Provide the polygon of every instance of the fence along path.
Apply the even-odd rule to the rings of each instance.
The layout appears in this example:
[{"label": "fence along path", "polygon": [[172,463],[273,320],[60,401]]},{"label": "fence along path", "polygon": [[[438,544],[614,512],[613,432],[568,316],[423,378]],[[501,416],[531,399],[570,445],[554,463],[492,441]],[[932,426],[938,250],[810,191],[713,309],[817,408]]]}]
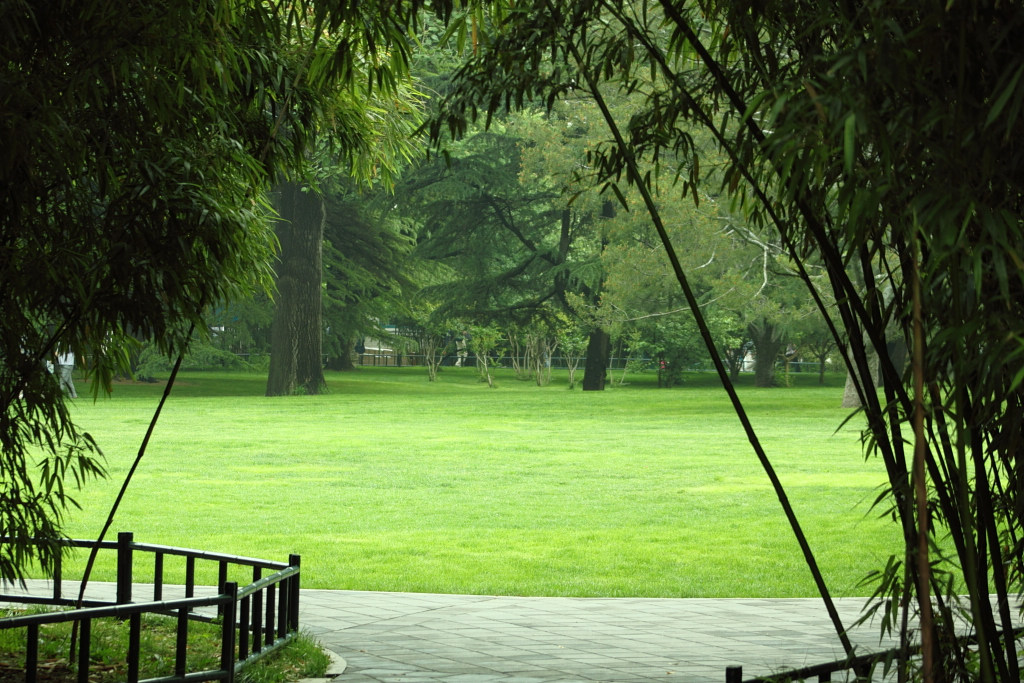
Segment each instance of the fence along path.
[{"label": "fence along path", "polygon": [[[39,626],[68,620],[79,622],[81,631],[77,655],[79,683],[88,682],[91,622],[95,619],[113,617],[129,620],[129,641],[126,656],[129,683],[137,683],[139,672],[141,615],[149,613],[174,615],[178,621],[174,674],[149,681],[156,683],[160,681],[223,680],[232,683],[239,671],[291,640],[299,630],[300,557],[292,554],[286,563],[162,545],[136,543],[131,532],[123,532],[115,542],[68,540],[65,545],[78,548],[95,548],[117,552],[117,574],[111,597],[109,584],[87,593],[80,610],[17,616],[0,620],[0,629],[26,629],[25,681],[34,683],[37,675]],[[0,602],[68,607],[77,604],[80,581],[64,581],[59,561],[53,582],[32,582],[21,590],[5,583]],[[219,670],[186,671],[186,655],[189,620],[212,622],[215,618],[221,622],[221,662]],[[143,586],[133,582],[138,553],[152,557],[152,600],[133,603],[133,595]],[[184,594],[177,599],[165,599],[164,564],[167,556],[184,558],[184,583],[172,592]],[[207,587],[197,583],[197,564],[213,564],[216,568],[216,585]],[[228,578],[242,570],[248,577],[242,585]],[[45,584],[45,593],[37,590]]]}]

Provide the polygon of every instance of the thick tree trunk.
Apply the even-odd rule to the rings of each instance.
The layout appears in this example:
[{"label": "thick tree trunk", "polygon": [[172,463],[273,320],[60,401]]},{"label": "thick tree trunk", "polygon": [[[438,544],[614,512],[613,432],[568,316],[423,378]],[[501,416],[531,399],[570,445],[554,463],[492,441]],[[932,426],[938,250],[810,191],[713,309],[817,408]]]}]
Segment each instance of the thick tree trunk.
[{"label": "thick tree trunk", "polygon": [[325,384],[322,365],[322,305],[321,296],[323,231],[325,214],[322,198],[310,189],[294,183],[282,183],[275,194],[275,204],[281,218],[275,227],[281,248],[277,271],[277,296],[271,335],[271,356],[266,395],[271,396],[292,394],[300,390],[308,394],[320,394]]},{"label": "thick tree trunk", "polygon": [[857,392],[853,377],[848,371],[847,373],[841,407],[846,408],[859,408],[862,404],[860,397]]},{"label": "thick tree trunk", "polygon": [[353,354],[355,342],[350,340],[346,340],[341,352],[339,356],[332,356],[328,358],[327,367],[332,370],[339,371],[354,371],[355,367],[353,359]]},{"label": "thick tree trunk", "polygon": [[734,383],[738,381],[743,364],[743,360],[745,356],[745,352],[742,343],[740,346],[730,350],[726,350],[725,354],[729,373],[730,380]]},{"label": "thick tree trunk", "polygon": [[[844,392],[841,407],[846,408],[857,408],[861,407],[862,403],[860,396],[857,392],[853,376],[848,372],[844,388]],[[879,385],[879,358],[873,347],[869,347],[868,355],[867,359],[871,376],[864,387],[864,391],[875,391]]]},{"label": "thick tree trunk", "polygon": [[599,391],[605,389],[606,376],[610,343],[610,335],[602,329],[594,329],[590,335],[587,350],[586,361],[582,383],[582,390],[587,391]]},{"label": "thick tree trunk", "polygon": [[778,328],[770,323],[762,321],[759,325],[751,325],[748,330],[754,343],[755,357],[755,387],[772,387],[775,383],[775,364],[783,344],[782,336]]}]

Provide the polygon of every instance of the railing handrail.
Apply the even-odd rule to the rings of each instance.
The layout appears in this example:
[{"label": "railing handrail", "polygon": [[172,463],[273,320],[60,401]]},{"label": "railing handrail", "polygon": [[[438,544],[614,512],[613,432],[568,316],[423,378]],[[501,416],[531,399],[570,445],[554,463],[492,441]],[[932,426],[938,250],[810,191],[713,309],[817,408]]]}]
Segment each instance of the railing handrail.
[{"label": "railing handrail", "polygon": [[267,586],[278,583],[291,576],[299,574],[300,570],[299,566],[290,566],[241,588],[238,591],[238,599],[241,599],[266,588]]},{"label": "railing handrail", "polygon": [[[35,681],[37,642],[40,625],[64,622],[82,622],[83,634],[78,654],[80,670],[88,672],[89,626],[94,619],[118,618],[132,622],[128,655],[129,680],[138,680],[139,651],[138,633],[141,615],[147,613],[178,614],[179,623],[174,675],[152,679],[148,683],[185,683],[204,680],[223,680],[232,683],[241,670],[292,639],[299,629],[300,556],[290,555],[287,563],[189,548],[135,542],[133,534],[122,531],[116,541],[59,540],[63,546],[117,551],[116,596],[114,600],[83,600],[77,604],[61,597],[62,574],[59,559],[54,569],[52,598],[45,599],[32,595],[0,595],[0,601],[68,606],[76,605],[77,609],[0,618],[0,629],[27,628],[30,645],[26,654],[26,681]],[[212,614],[196,611],[204,607],[217,607],[217,617],[222,618],[221,639],[221,669],[190,673],[185,670],[187,634],[182,625],[187,620],[211,621]],[[153,599],[145,602],[132,602],[133,554],[137,551],[151,554],[154,558]],[[166,555],[185,557],[185,598],[163,601],[163,560]],[[215,595],[195,596],[195,582],[196,560],[218,563],[219,567]],[[252,582],[242,588],[227,579],[229,564],[252,568]],[[268,576],[262,577],[263,570],[277,570]],[[0,536],[0,542],[13,540]],[[80,671],[79,680],[85,680]]]},{"label": "railing handrail", "polygon": [[[830,662],[808,666],[769,675],[743,679],[741,666],[726,667],[726,683],[771,683],[775,681],[802,680],[817,676],[821,681],[830,680],[830,674],[846,671],[852,671],[859,676],[868,676],[877,665],[892,662],[904,662],[918,655],[922,649],[920,643],[852,656]],[[976,635],[970,634],[957,639],[963,642],[976,643]],[[1016,638],[1024,634],[1024,627],[1012,629]]]},{"label": "railing handrail", "polygon": [[[287,563],[273,561],[262,559],[174,546],[148,543],[133,542],[129,545],[136,550],[215,561],[224,561],[242,565],[279,570],[288,567]],[[101,549],[117,550],[119,542],[106,540],[101,541],[82,539],[61,539],[55,542],[68,547],[87,548],[97,547]],[[11,537],[0,536],[0,543],[18,540]],[[28,539],[29,543],[35,539]]]},{"label": "railing handrail", "polygon": [[727,667],[726,674],[726,683],[769,683],[773,681],[805,680],[809,678],[826,676],[823,680],[830,680],[826,677],[831,674],[846,671],[852,671],[858,676],[868,675],[875,666],[888,660],[903,660],[912,656],[920,649],[911,647],[895,649],[855,656],[822,664],[812,665],[779,673],[774,673],[766,677],[756,677],[744,680],[742,676],[742,667]]},{"label": "railing handrail", "polygon": [[133,550],[147,551],[169,555],[181,556],[220,562],[228,562],[241,565],[279,570],[286,569],[290,565],[286,563],[235,555],[185,548],[155,544],[132,542],[131,546]]},{"label": "railing handrail", "polygon": [[27,626],[34,624],[40,625],[100,618],[125,617],[137,614],[165,612],[186,609],[224,605],[232,601],[231,594],[224,594],[164,601],[155,601],[135,603],[113,604],[102,606],[97,606],[65,611],[43,612],[37,614],[12,616],[0,619],[0,630]]}]

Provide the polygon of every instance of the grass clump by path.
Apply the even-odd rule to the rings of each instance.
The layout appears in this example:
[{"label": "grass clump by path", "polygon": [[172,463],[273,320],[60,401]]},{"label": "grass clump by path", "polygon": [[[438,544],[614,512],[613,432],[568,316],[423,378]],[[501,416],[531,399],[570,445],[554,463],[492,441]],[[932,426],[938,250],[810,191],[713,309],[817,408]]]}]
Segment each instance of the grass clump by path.
[{"label": "grass clump by path", "polygon": [[[180,377],[113,528],[134,531],[136,540],[279,560],[301,553],[303,587],[482,594],[673,597],[814,596],[816,591],[778,502],[720,386],[712,375],[689,375],[682,387],[658,390],[651,377],[630,375],[630,384],[598,392],[567,391],[563,375],[546,387],[516,380],[509,371],[497,371],[498,389],[489,389],[472,368],[445,368],[433,384],[422,368],[365,368],[349,373],[330,373],[326,395],[265,398],[263,375],[188,373]],[[863,458],[857,429],[836,430],[850,412],[841,408],[842,376],[819,388],[815,376],[794,375],[794,386],[760,390],[741,381],[740,393],[835,595],[863,595],[860,580],[901,548],[897,527],[868,509],[885,477],[881,463]],[[111,399],[76,401],[74,418],[97,439],[107,456],[110,480],[90,483],[78,496],[83,508],[68,518],[68,533],[75,538],[94,538],[135,454],[163,386],[131,383],[117,386]],[[101,558],[94,580],[112,579],[113,558]],[[153,569],[139,567],[137,581]],[[168,557],[168,578],[177,571]]]},{"label": "grass clump by path", "polygon": [[[327,671],[330,661],[328,656],[317,643],[307,636],[300,634],[289,642],[245,669],[239,679],[240,683],[290,683],[304,678],[321,677]],[[90,683],[116,683],[127,679],[126,654],[128,650],[128,622],[120,619],[95,619],[92,623],[89,677]],[[155,615],[143,615],[140,633],[140,679],[174,675],[177,619]],[[72,683],[77,680],[77,662],[69,663],[68,652],[71,630],[70,622],[40,626],[38,680],[42,683]],[[196,671],[220,669],[220,625],[190,621],[186,662],[186,671]],[[25,680],[25,629],[0,629],[0,683],[20,683]],[[0,609],[0,618],[25,613]]]}]

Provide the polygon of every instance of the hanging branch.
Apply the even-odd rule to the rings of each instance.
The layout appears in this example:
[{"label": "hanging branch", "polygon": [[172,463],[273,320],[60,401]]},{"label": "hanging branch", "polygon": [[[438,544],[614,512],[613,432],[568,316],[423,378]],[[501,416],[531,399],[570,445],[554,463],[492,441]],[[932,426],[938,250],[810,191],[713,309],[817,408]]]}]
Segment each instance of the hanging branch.
[{"label": "hanging branch", "polygon": [[[178,372],[183,361],[184,351],[182,351],[176,360],[166,384],[161,398],[152,417],[135,459],[124,479],[120,489],[113,503],[95,544],[90,551],[81,583],[75,607],[79,609],[83,606],[85,592],[101,543],[112,525],[117,511],[131,481],[144,455],[164,405],[169,396]],[[74,621],[70,642],[69,659],[73,658],[76,644],[78,622]],[[191,338],[195,328],[194,322],[185,339]]]},{"label": "hanging branch", "polygon": [[929,560],[927,482],[925,472],[925,452],[927,443],[924,428],[924,350],[920,276],[918,260],[919,248],[915,234],[912,275],[913,319],[913,346],[912,359],[914,383],[914,406],[913,423],[914,439],[913,478],[917,513],[917,564],[921,635],[922,671],[924,683],[933,683],[934,647],[933,619],[930,596],[930,586],[931,574]]},{"label": "hanging branch", "polygon": [[640,192],[647,210],[663,244],[677,280],[692,311],[700,333],[725,390],[761,465],[769,479],[799,544],[834,627],[847,655],[852,654],[853,648],[812,551],[781,483],[756,434],[718,353],[708,326],[669,237],[657,207],[637,163],[600,91],[597,80],[585,64],[575,44],[568,40],[568,50],[580,67],[590,90],[612,134],[626,164],[627,177],[632,181]]},{"label": "hanging branch", "polygon": [[[857,333],[865,323],[867,339],[877,348],[885,348],[882,326],[868,323],[877,322],[876,310],[869,311],[857,295],[855,286],[845,271],[841,254],[827,238],[826,225],[819,220],[807,202],[798,197],[796,204],[824,258],[831,285],[836,294],[837,305],[844,329],[849,331],[850,353],[844,353],[843,357],[865,410],[871,432],[876,435],[876,444],[882,454],[891,487],[895,495],[905,542],[906,567],[913,573],[918,569],[909,559],[916,538],[912,496],[906,488],[907,464],[901,450],[902,440],[898,419],[884,420],[884,410],[893,410],[901,403],[908,412],[912,410],[911,401],[899,382],[896,370],[887,358],[880,358],[887,398],[887,406],[880,405],[876,392],[867,380],[872,375],[864,335]],[[841,337],[804,265],[789,228],[738,151],[705,110],[681,84],[659,50],[642,31],[636,30],[616,8],[605,3],[608,9],[642,45],[671,85],[674,95],[687,103],[694,118],[711,132],[729,157],[738,173],[747,183],[776,228],[833,336],[838,342]],[[696,32],[673,4],[662,2],[662,6],[677,28],[696,52],[701,63],[709,69],[716,86],[720,88],[736,112],[747,112],[747,104],[732,85],[722,67],[705,46]],[[753,117],[743,116],[744,124],[753,140],[763,144],[767,136]],[[865,258],[862,250],[862,267],[869,268],[870,254]],[[927,466],[934,469],[935,460],[925,453]],[[783,177],[782,169],[774,168],[776,174]],[[891,439],[885,438],[891,428]]]}]

